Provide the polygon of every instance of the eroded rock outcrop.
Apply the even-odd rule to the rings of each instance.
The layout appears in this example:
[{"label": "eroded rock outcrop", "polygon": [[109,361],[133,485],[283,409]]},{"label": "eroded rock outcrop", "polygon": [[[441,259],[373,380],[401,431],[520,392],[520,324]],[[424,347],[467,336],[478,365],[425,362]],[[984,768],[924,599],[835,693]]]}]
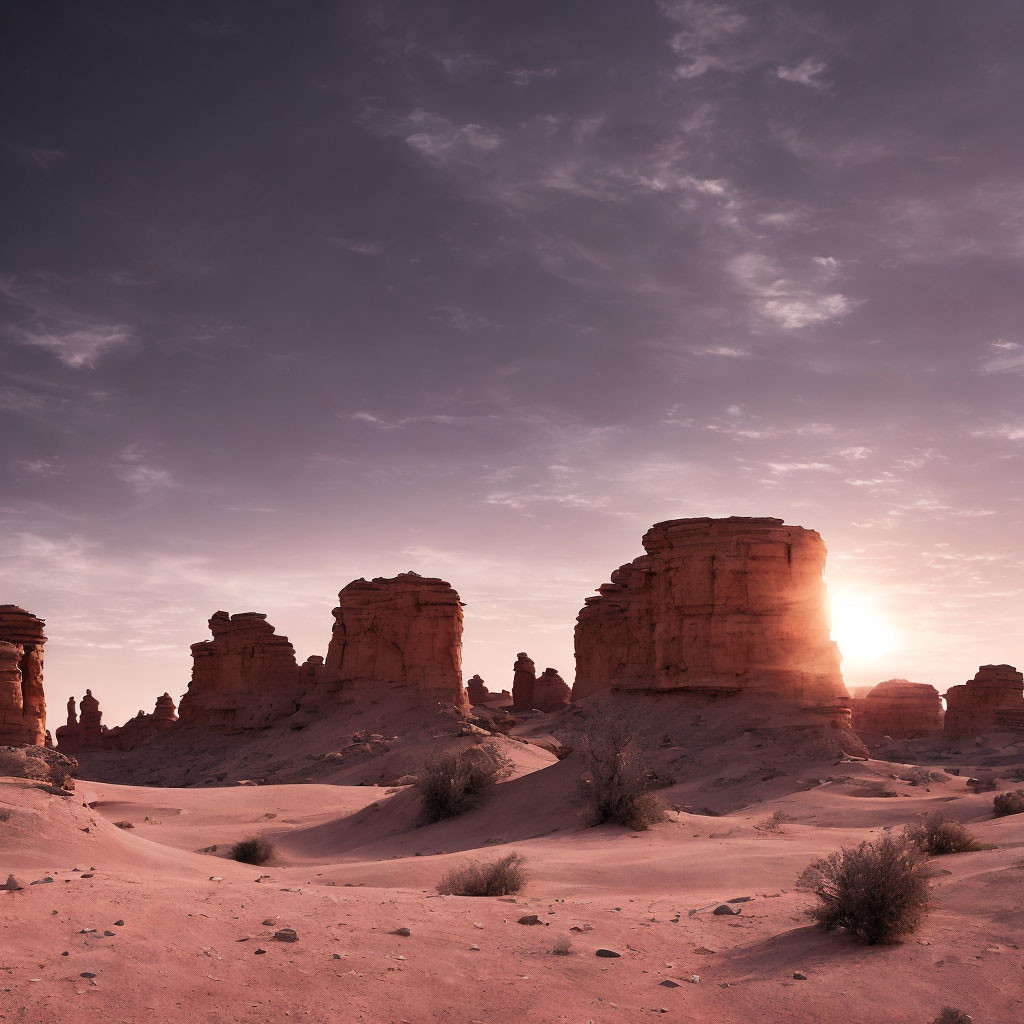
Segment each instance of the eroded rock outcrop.
[{"label": "eroded rock outcrop", "polygon": [[359,579],[347,585],[339,594],[339,605],[334,610],[335,623],[323,670],[328,685],[349,689],[366,686],[383,693],[398,688],[428,702],[440,702],[464,709],[468,706],[461,679],[462,604],[456,591],[445,581],[408,572],[392,578]]},{"label": "eroded rock outcrop", "polygon": [[554,712],[560,710],[569,704],[572,691],[559,674],[556,669],[548,667],[536,681],[533,692],[533,707],[543,712]]},{"label": "eroded rock outcrop", "polygon": [[68,700],[68,722],[56,730],[58,748],[65,753],[80,753],[98,750],[132,750],[175,727],[178,721],[174,699],[166,692],[156,700],[154,711],[148,714],[140,709],[136,716],[121,726],[109,729],[101,724],[102,712],[90,689],[80,702],[81,716],[76,715],[74,697]]},{"label": "eroded rock outcrop", "polygon": [[467,681],[466,687],[468,698],[471,704],[482,704],[486,702],[491,695],[482,678],[477,673]]},{"label": "eroded rock outcrop", "polygon": [[0,744],[21,744],[44,745],[46,708],[43,686],[43,649],[46,639],[43,620],[15,605],[0,605]]},{"label": "eroded rock outcrop", "polygon": [[973,679],[965,683],[951,687],[946,692],[946,711],[943,731],[949,737],[967,737],[1014,727],[1013,723],[1019,721],[1024,725],[1024,675],[1011,665],[982,665]]},{"label": "eroded rock outcrop", "polygon": [[818,533],[771,518],[678,519],[656,524],[642,538],[646,554],[618,568],[580,612],[575,637],[577,668],[573,696],[576,700],[604,690],[742,692],[779,696],[818,707],[847,704],[837,645],[831,640],[823,572],[827,549]]},{"label": "eroded rock outcrop", "polygon": [[855,732],[885,735],[895,739],[917,738],[942,733],[944,712],[940,695],[932,685],[891,678],[872,687],[865,696],[851,701],[852,723]]},{"label": "eroded rock outcrop", "polygon": [[87,689],[79,704],[79,713],[76,717],[74,697],[69,698],[67,707],[68,713],[67,723],[56,730],[57,747],[64,752],[80,752],[103,749],[109,745],[106,743],[107,731],[102,724],[102,715],[98,701],[93,695],[91,689]]},{"label": "eroded rock outcrop", "polygon": [[514,708],[523,709],[533,709],[534,693],[536,682],[536,670],[534,661],[524,652],[519,652],[513,668],[514,672],[512,690],[512,702]]},{"label": "eroded rock outcrop", "polygon": [[179,711],[181,722],[188,725],[247,728],[264,726],[294,710],[296,698],[300,690],[300,672],[293,647],[287,637],[278,635],[263,613],[250,612],[233,614],[218,610],[208,622],[214,639],[192,645],[193,671],[187,692],[181,700]]}]

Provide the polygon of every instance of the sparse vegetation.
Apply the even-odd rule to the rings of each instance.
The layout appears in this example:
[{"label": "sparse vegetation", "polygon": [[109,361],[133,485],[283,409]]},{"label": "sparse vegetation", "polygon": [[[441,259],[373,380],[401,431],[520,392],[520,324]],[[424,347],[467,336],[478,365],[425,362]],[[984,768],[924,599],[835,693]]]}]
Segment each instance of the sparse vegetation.
[{"label": "sparse vegetation", "polygon": [[271,841],[263,834],[257,834],[235,843],[232,847],[230,853],[231,859],[244,863],[256,865],[262,865],[268,862],[274,854],[274,847]]},{"label": "sparse vegetation", "polygon": [[999,794],[992,799],[994,812],[997,817],[1024,813],[1024,790],[1017,790]]},{"label": "sparse vegetation", "polygon": [[11,818],[11,811],[5,808],[0,808],[0,822],[8,822]]},{"label": "sparse vegetation", "polygon": [[439,894],[481,897],[507,896],[520,892],[526,882],[525,858],[514,852],[493,862],[485,863],[470,861],[449,870],[436,886]]},{"label": "sparse vegetation", "polygon": [[842,849],[812,864],[802,877],[813,890],[818,903],[808,911],[809,915],[826,929],[845,928],[862,942],[871,945],[891,942],[914,931],[920,924],[929,906],[929,881],[926,855],[920,847],[899,836],[886,835],[873,842],[864,842],[854,849]]},{"label": "sparse vegetation", "polygon": [[643,830],[666,819],[667,810],[664,800],[654,790],[663,784],[657,777],[647,756],[638,746],[627,723],[596,715],[585,730],[581,746],[585,753],[588,778],[580,784],[578,800],[585,819],[591,825],[606,823],[619,824],[637,830]]},{"label": "sparse vegetation", "polygon": [[940,812],[935,812],[921,818],[918,822],[905,826],[902,834],[904,839],[930,856],[976,851],[982,848],[971,831],[963,824]]},{"label": "sparse vegetation", "polygon": [[127,820],[122,820],[114,823],[116,828],[123,829],[133,829],[134,827],[133,823]]},{"label": "sparse vegetation", "polygon": [[794,822],[796,819],[792,816],[780,810],[776,810],[768,817],[762,820],[754,825],[755,830],[763,832],[777,832],[782,825]]},{"label": "sparse vegetation", "polygon": [[556,955],[569,955],[571,951],[572,942],[569,936],[561,936],[554,941],[551,952]]},{"label": "sparse vegetation", "polygon": [[479,805],[497,782],[511,774],[513,765],[492,742],[468,749],[435,751],[427,758],[417,784],[422,801],[422,816],[425,823],[431,823],[456,817]]},{"label": "sparse vegetation", "polygon": [[972,1024],[973,1019],[970,1015],[952,1007],[944,1007],[931,1024]]}]

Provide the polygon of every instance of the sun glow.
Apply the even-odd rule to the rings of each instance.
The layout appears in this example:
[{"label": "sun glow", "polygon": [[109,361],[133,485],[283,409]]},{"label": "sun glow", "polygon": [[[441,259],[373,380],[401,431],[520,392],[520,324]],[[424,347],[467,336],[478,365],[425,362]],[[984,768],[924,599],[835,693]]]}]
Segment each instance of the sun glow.
[{"label": "sun glow", "polygon": [[863,663],[878,661],[895,650],[898,634],[869,599],[859,594],[838,594],[831,597],[832,638],[838,643],[844,662]]}]

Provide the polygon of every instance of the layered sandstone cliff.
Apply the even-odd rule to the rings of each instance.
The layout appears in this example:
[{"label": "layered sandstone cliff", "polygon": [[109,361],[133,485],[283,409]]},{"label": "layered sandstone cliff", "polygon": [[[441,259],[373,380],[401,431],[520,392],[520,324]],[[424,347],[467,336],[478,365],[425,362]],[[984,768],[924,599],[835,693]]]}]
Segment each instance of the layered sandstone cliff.
[{"label": "layered sandstone cliff", "polygon": [[966,737],[1007,728],[1015,728],[1016,721],[1024,728],[1024,675],[1012,666],[1001,664],[981,666],[973,679],[965,683],[951,687],[946,692],[946,711],[943,731],[949,737]]},{"label": "layered sandstone cliff", "polygon": [[579,613],[575,637],[577,666],[572,698],[579,699],[604,690],[742,692],[779,696],[816,706],[835,706],[849,701],[840,670],[840,653],[831,638],[823,571],[827,549],[818,533],[771,518],[676,519],[654,525],[642,538],[646,553],[617,569]]},{"label": "layered sandstone cliff", "polygon": [[940,695],[934,686],[900,679],[889,679],[870,689],[866,695],[851,702],[853,729],[858,732],[886,735],[895,739],[919,738],[943,732],[944,713]]},{"label": "layered sandstone cliff", "polygon": [[46,708],[43,687],[43,647],[47,639],[43,632],[45,622],[16,605],[0,605],[0,744],[21,744],[40,745],[44,744]]},{"label": "layered sandstone cliff", "polygon": [[446,581],[407,572],[392,578],[359,579],[347,585],[339,594],[339,605],[333,611],[335,623],[324,666],[324,677],[329,685],[348,689],[366,686],[382,693],[401,691],[430,702],[440,702],[464,709],[468,706],[461,679],[462,604],[457,593]]},{"label": "layered sandstone cliff", "polygon": [[250,612],[231,615],[219,610],[208,621],[214,639],[192,645],[193,671],[187,692],[181,700],[179,711],[181,723],[188,725],[252,728],[264,726],[295,709],[295,702],[300,690],[300,672],[293,647],[287,637],[278,635],[262,613]]}]

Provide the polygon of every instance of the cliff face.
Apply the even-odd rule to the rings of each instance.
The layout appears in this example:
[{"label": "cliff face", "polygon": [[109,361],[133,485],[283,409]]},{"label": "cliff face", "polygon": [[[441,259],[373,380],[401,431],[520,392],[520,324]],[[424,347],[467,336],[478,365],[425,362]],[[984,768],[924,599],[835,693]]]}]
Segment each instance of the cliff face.
[{"label": "cliff face", "polygon": [[1010,665],[982,665],[973,679],[948,689],[945,694],[947,706],[944,725],[944,733],[951,737],[966,737],[1007,728],[1012,729],[1024,728],[1024,675]]},{"label": "cliff face", "polygon": [[208,621],[214,639],[192,645],[193,671],[188,691],[181,700],[179,714],[183,724],[204,726],[261,727],[293,710],[300,690],[300,673],[293,647],[287,637],[277,635],[263,613],[249,612],[232,615],[219,610]]},{"label": "cliff face", "polygon": [[46,706],[43,685],[43,649],[46,639],[43,620],[15,605],[0,605],[0,744],[19,744],[42,745],[45,739]]},{"label": "cliff face", "polygon": [[605,690],[747,692],[775,695],[821,707],[848,702],[837,646],[831,639],[823,572],[827,550],[818,533],[774,519],[733,517],[726,519],[682,519],[655,524],[642,538],[646,554],[618,568],[578,614],[575,641],[577,664],[574,700]]},{"label": "cliff face", "polygon": [[339,594],[339,605],[333,611],[335,623],[323,670],[326,683],[346,689],[362,686],[384,691],[400,687],[430,700],[467,708],[468,704],[461,680],[462,605],[456,591],[446,581],[409,572],[392,578],[359,579],[347,585]]},{"label": "cliff face", "polygon": [[571,695],[570,688],[555,669],[548,667],[536,681],[534,688],[533,706],[537,709],[544,712],[552,712],[560,710],[569,704]]},{"label": "cliff face", "polygon": [[865,696],[852,701],[853,729],[858,732],[887,735],[895,739],[918,738],[943,732],[944,714],[940,695],[933,686],[900,679],[892,679],[876,684]]}]

